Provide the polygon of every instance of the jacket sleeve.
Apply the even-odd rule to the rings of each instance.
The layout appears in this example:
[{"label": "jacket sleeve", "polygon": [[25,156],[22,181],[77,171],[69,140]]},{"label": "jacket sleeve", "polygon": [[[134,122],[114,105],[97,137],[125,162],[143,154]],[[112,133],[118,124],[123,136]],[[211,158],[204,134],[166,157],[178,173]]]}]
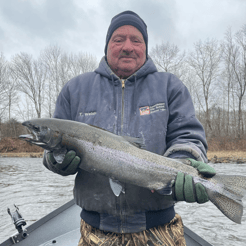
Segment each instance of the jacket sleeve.
[{"label": "jacket sleeve", "polygon": [[195,111],[193,103],[189,92],[185,85],[178,79],[172,74],[168,94],[168,99],[169,117],[167,129],[166,141],[167,145],[167,149],[164,155],[165,157],[176,158],[192,158],[199,161],[207,162],[207,158],[206,154],[207,150],[207,144],[203,127],[195,115]]},{"label": "jacket sleeve", "polygon": [[69,89],[68,84],[69,86],[70,80],[62,89],[57,99],[56,104],[55,110],[53,116],[53,118],[63,119],[72,120],[71,114],[70,97]]}]

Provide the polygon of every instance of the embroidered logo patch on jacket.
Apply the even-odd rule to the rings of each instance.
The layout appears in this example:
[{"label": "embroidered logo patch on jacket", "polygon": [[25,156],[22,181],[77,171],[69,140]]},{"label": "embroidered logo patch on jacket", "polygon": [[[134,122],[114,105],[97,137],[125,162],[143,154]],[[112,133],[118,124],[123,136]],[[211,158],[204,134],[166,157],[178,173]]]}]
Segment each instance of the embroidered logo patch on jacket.
[{"label": "embroidered logo patch on jacket", "polygon": [[165,111],[165,103],[159,103],[157,104],[156,104],[152,106],[147,106],[141,107],[139,108],[140,112],[140,114],[141,116],[146,115],[147,115],[157,112],[161,111]]},{"label": "embroidered logo patch on jacket", "polygon": [[147,106],[139,108],[140,112],[140,115],[146,115],[150,114],[150,110],[149,106]]}]

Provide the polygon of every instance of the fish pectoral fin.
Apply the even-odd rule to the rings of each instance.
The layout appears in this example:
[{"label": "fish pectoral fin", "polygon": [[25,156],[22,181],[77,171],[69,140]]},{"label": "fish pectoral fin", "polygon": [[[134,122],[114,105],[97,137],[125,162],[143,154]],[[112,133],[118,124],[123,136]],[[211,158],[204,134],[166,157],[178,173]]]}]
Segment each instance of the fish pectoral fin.
[{"label": "fish pectoral fin", "polygon": [[55,160],[56,160],[57,163],[61,164],[63,161],[67,152],[67,149],[65,148],[59,148],[61,149],[57,149],[53,151],[53,155]]},{"label": "fish pectoral fin", "polygon": [[129,136],[122,136],[124,139],[136,147],[143,149],[146,147],[144,143],[144,140],[141,138],[137,138]]},{"label": "fish pectoral fin", "polygon": [[118,197],[122,191],[124,194],[124,190],[122,185],[118,180],[114,180],[110,178],[109,179],[110,186],[114,194],[114,195]]}]

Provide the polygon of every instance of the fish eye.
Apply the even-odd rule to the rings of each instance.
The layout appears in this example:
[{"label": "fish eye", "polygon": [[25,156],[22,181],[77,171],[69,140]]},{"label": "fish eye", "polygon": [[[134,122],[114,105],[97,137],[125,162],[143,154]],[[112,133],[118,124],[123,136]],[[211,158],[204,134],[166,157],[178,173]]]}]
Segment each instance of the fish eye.
[{"label": "fish eye", "polygon": [[50,128],[49,128],[46,126],[42,126],[40,132],[40,133],[47,134],[50,132]]},{"label": "fish eye", "polygon": [[39,127],[34,125],[33,128],[35,131],[39,131],[40,128]]}]

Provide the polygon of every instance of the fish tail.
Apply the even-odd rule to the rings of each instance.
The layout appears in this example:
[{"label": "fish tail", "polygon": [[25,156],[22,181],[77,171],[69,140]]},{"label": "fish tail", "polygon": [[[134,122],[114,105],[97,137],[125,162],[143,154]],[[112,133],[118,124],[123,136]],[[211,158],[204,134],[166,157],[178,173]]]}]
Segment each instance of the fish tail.
[{"label": "fish tail", "polygon": [[241,220],[243,213],[243,206],[242,199],[246,193],[246,177],[242,176],[232,175],[216,175],[211,179],[215,186],[213,187],[207,186],[206,189],[210,200],[223,214],[236,223],[241,224]]}]

